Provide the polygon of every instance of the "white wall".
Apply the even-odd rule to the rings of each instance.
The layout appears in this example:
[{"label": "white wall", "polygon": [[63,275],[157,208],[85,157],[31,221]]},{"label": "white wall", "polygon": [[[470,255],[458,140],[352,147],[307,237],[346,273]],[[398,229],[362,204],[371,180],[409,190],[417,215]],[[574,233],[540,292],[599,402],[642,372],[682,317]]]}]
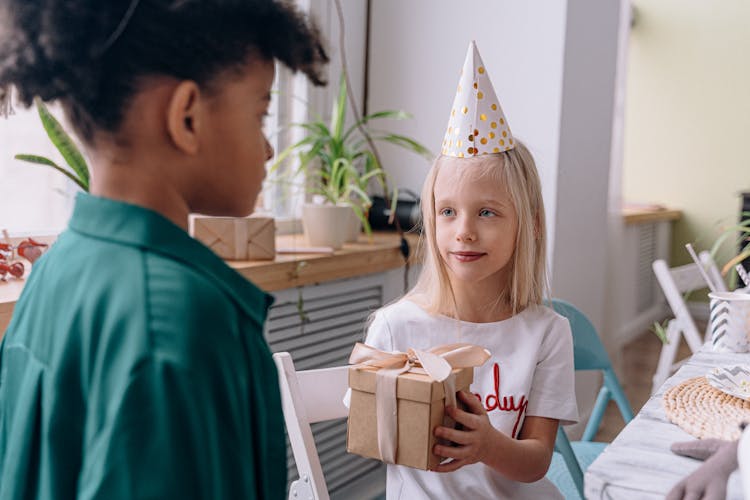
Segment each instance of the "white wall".
[{"label": "white wall", "polygon": [[[415,115],[413,120],[387,124],[395,132],[410,135],[437,153],[443,137],[460,72],[469,42],[475,39],[513,133],[527,144],[536,158],[542,180],[548,219],[554,221],[556,173],[560,119],[560,105],[566,3],[555,0],[528,2],[485,0],[467,0],[460,2],[425,0],[372,0],[368,108],[370,112],[386,109],[403,109]],[[381,149],[383,161],[395,185],[419,192],[430,165],[425,160],[385,144]]]}]

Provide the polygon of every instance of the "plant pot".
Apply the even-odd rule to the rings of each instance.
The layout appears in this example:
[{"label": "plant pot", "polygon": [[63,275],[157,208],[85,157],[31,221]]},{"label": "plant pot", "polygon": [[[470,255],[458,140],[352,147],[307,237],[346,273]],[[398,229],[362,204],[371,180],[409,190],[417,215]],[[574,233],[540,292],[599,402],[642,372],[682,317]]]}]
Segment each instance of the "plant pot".
[{"label": "plant pot", "polygon": [[362,224],[361,220],[357,216],[353,209],[350,208],[351,215],[346,237],[345,242],[349,243],[352,242],[357,242],[362,231]]},{"label": "plant pot", "polygon": [[308,243],[311,246],[325,246],[337,249],[341,248],[349,233],[351,224],[350,223],[352,217],[354,217],[352,209],[347,206],[326,205],[312,204],[305,204],[303,211],[302,218],[304,233]]}]

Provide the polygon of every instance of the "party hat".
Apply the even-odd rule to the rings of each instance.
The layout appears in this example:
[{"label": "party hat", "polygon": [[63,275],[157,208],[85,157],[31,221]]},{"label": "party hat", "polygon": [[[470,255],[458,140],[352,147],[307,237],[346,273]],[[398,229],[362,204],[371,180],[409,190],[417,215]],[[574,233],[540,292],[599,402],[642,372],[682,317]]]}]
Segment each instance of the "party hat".
[{"label": "party hat", "polygon": [[463,158],[507,151],[514,147],[514,140],[487,72],[474,41],[471,41],[461,74],[448,125],[442,146],[442,155]]}]

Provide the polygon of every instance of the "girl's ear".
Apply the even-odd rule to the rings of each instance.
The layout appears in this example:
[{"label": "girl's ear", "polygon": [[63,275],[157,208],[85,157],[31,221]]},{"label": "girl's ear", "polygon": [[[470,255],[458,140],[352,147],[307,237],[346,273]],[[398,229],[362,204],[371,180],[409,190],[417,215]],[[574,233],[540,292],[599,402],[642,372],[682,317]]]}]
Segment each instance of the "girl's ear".
[{"label": "girl's ear", "polygon": [[200,90],[194,81],[181,81],[174,89],[167,107],[167,113],[166,120],[168,133],[174,145],[180,150],[190,155],[198,153],[200,143],[198,138],[201,124],[199,109],[201,96]]}]

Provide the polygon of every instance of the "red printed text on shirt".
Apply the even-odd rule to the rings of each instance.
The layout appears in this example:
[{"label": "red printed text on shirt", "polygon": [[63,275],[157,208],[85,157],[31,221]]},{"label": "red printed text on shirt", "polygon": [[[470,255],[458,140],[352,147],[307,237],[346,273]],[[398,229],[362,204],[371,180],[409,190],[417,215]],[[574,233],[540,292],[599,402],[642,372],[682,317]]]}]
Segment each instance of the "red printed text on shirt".
[{"label": "red printed text on shirt", "polygon": [[516,420],[512,432],[511,437],[515,439],[517,435],[519,425],[522,417],[528,405],[528,401],[525,395],[518,397],[512,395],[506,396],[500,394],[500,370],[499,366],[496,362],[493,367],[493,392],[484,397],[480,394],[475,393],[475,395],[484,406],[487,412],[496,411],[513,412],[517,412]]}]

